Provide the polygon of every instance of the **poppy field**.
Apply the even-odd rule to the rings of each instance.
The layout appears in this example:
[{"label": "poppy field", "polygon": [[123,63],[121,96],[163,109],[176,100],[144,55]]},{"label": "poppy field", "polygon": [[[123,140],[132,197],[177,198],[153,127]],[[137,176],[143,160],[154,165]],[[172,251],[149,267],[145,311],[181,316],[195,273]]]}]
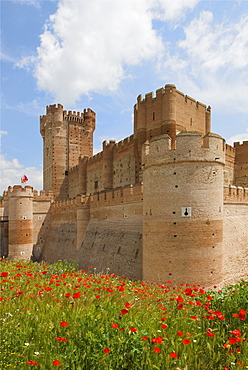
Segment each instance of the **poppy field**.
[{"label": "poppy field", "polygon": [[220,291],[215,288],[210,292],[197,285],[181,285],[175,288],[172,281],[168,281],[164,284],[153,284],[132,280],[107,273],[97,274],[90,265],[87,271],[79,270],[74,262],[59,261],[52,265],[1,260],[0,265],[0,317],[1,343],[0,368],[24,370],[34,368],[46,370],[54,369],[73,370],[148,370],[152,369],[163,370],[221,370],[248,369],[248,326],[247,322],[248,306],[248,282],[243,281],[236,285],[225,288]]}]

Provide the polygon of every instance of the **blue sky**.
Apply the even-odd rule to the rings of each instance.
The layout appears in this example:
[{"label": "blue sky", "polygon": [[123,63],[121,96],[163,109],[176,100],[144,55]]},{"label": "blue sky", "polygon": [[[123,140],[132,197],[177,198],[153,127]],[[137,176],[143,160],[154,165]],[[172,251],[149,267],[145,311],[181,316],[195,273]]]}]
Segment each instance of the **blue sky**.
[{"label": "blue sky", "polygon": [[1,185],[0,194],[10,185],[20,184],[20,177],[24,174],[28,175],[30,185],[38,190],[42,189],[42,139],[39,132],[39,116],[45,114],[45,106],[56,103],[62,103],[65,110],[81,111],[89,107],[97,113],[97,127],[94,137],[94,152],[101,150],[101,141],[113,139],[119,141],[133,133],[133,107],[139,94],[144,95],[169,83],[174,83],[179,90],[201,102],[212,107],[212,131],[224,137],[228,142],[248,140],[248,1],[156,0],[1,0]]}]

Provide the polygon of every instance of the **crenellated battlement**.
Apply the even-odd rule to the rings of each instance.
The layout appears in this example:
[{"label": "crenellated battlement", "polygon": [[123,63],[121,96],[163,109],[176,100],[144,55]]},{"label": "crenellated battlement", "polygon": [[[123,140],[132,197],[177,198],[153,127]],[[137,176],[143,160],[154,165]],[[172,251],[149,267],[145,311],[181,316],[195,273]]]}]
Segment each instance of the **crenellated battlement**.
[{"label": "crenellated battlement", "polygon": [[238,142],[234,142],[234,148],[243,147],[244,145],[244,147],[248,146],[248,141],[243,141],[242,143]]},{"label": "crenellated battlement", "polygon": [[226,155],[230,157],[233,157],[234,159],[235,155],[235,151],[236,153],[235,147],[232,146],[226,143]]},{"label": "crenellated battlement", "polygon": [[42,190],[39,192],[36,190],[33,191],[34,195],[34,201],[52,201],[53,199],[53,192],[51,191],[46,192],[43,190]]},{"label": "crenellated battlement", "polygon": [[176,86],[172,84],[166,84],[165,87],[156,90],[156,93],[152,92],[146,93],[144,98],[143,99],[141,93],[137,98],[137,104],[135,104],[135,109],[138,109],[140,104],[150,103],[156,99],[161,99],[161,96],[165,95],[167,92],[171,93],[175,93],[180,100],[185,101],[183,102],[190,105],[194,104],[195,108],[203,107],[207,110],[205,111],[209,111],[211,110],[210,106],[207,107],[206,105],[200,102],[188,95],[186,95],[180,91],[176,89]]},{"label": "crenellated battlement", "polygon": [[76,207],[80,205],[81,201],[81,196],[77,196],[77,197],[61,201],[56,201],[52,203],[52,209],[61,208],[67,210],[65,209],[69,209],[69,207]]},{"label": "crenellated battlement", "polygon": [[88,158],[88,164],[89,166],[96,163],[100,163],[102,161],[103,157],[103,151],[102,151],[98,153],[93,156]]},{"label": "crenellated battlement", "polygon": [[230,186],[224,185],[224,204],[247,204],[248,206],[248,188],[243,188],[243,187],[228,185]]},{"label": "crenellated battlement", "polygon": [[63,119],[69,121],[75,122],[84,123],[85,119],[91,119],[95,120],[96,114],[94,111],[89,108],[88,109],[84,109],[84,111],[83,112],[69,111],[64,110],[63,113]]},{"label": "crenellated battlement", "polygon": [[127,148],[128,148],[134,144],[134,135],[132,135],[128,137],[123,140],[122,140],[115,145],[114,150],[116,152],[121,151]]},{"label": "crenellated battlement", "polygon": [[4,191],[3,195],[5,199],[9,197],[30,197],[34,199],[36,201],[48,201],[46,200],[52,201],[53,199],[53,193],[52,191],[48,191],[47,193],[43,190],[42,189],[39,193],[36,189],[35,191],[32,186],[26,185],[27,186],[23,187],[20,185],[17,185],[13,186],[9,186],[7,191]]},{"label": "crenellated battlement", "polygon": [[5,197],[33,197],[33,188],[34,187],[27,185],[24,187],[23,187],[20,185],[14,185],[13,187],[11,186],[8,187],[8,191],[5,191],[4,194]]},{"label": "crenellated battlement", "polygon": [[224,164],[225,160],[225,140],[218,135],[210,133],[204,136],[198,132],[182,132],[176,136],[176,149],[172,148],[171,141],[172,141],[169,135],[163,135],[152,138],[150,142],[147,141],[143,146],[143,163],[147,166],[157,165],[159,162],[168,163],[190,161],[195,162],[207,161],[215,163],[220,163]]}]

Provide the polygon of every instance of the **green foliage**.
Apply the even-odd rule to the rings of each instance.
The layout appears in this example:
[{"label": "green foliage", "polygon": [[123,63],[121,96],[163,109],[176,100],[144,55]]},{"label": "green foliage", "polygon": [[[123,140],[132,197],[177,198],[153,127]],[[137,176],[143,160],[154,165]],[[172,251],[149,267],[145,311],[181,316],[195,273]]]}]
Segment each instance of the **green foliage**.
[{"label": "green foliage", "polygon": [[164,285],[136,282],[114,275],[98,275],[80,270],[75,262],[60,261],[52,265],[30,263],[2,261],[0,274],[1,342],[0,369],[24,369],[36,368],[46,370],[57,368],[63,370],[153,370],[228,370],[248,368],[247,321],[247,309],[248,283],[243,281],[218,292],[207,292],[197,286],[186,286],[174,287],[169,281]]}]

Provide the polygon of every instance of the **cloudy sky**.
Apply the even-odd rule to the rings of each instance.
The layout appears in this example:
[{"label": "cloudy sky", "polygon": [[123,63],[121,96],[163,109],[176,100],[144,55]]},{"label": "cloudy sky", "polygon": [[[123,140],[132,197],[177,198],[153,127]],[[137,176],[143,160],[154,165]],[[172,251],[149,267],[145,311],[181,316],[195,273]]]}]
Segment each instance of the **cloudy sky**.
[{"label": "cloudy sky", "polygon": [[97,113],[97,127],[94,138],[94,152],[101,150],[101,141],[113,139],[118,141],[133,133],[133,107],[139,94],[144,95],[172,82],[180,91],[212,107],[212,131],[221,135],[229,142],[248,140],[248,1],[236,0],[217,0],[213,1],[191,0],[7,0],[1,0],[1,129],[1,186],[0,193],[10,185],[20,184],[20,177],[25,173],[29,178],[29,185],[42,190],[42,139],[39,133],[39,116],[45,114],[46,105],[61,103],[66,110],[80,111],[89,107]]}]

